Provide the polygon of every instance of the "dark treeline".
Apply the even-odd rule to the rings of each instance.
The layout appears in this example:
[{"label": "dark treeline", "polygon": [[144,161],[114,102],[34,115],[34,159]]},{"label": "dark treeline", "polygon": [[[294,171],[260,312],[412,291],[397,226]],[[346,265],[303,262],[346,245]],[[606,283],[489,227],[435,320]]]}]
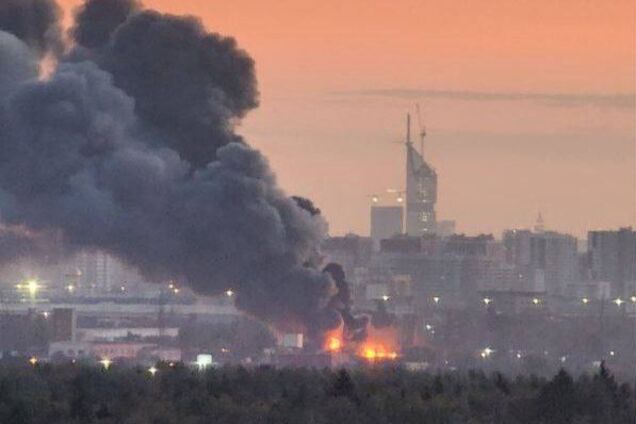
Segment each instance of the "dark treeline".
[{"label": "dark treeline", "polygon": [[552,424],[633,423],[636,415],[634,392],[630,384],[619,384],[604,366],[595,374],[574,379],[563,370],[550,379],[535,377],[508,378],[500,374],[487,375],[481,372],[435,374],[410,372],[399,368],[384,369],[376,368],[344,371],[275,369],[266,367],[253,369],[225,368],[198,372],[183,366],[159,366],[159,370],[153,377],[147,370],[114,366],[109,369],[76,365],[55,366],[44,364],[33,366],[0,364],[0,422],[4,424],[57,423],[177,423],[182,424],[209,423],[248,424],[252,423],[345,424],[422,423],[426,424],[479,423],[548,423]]}]

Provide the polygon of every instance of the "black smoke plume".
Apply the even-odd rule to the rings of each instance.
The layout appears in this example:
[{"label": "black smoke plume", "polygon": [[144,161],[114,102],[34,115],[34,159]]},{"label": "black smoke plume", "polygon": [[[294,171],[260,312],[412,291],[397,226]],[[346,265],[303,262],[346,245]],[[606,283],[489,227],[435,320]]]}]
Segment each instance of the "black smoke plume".
[{"label": "black smoke plume", "polygon": [[33,51],[42,56],[48,52],[58,54],[62,51],[61,28],[59,21],[61,14],[61,10],[54,0],[1,0],[0,5],[0,30],[12,34],[26,43]]},{"label": "black smoke plume", "polygon": [[71,29],[71,35],[78,45],[91,49],[100,49],[108,44],[114,31],[130,17],[134,13],[140,10],[142,6],[140,2],[136,0],[91,0],[85,2],[82,6],[75,11],[74,20],[74,25]]},{"label": "black smoke plume", "polygon": [[[24,228],[31,234],[61,234],[65,250],[98,249],[118,257],[156,281],[180,279],[202,294],[217,295],[232,287],[238,308],[277,325],[294,323],[314,333],[342,324],[342,315],[332,305],[332,295],[339,293],[331,276],[319,271],[319,247],[328,229],[323,218],[281,191],[265,157],[242,140],[234,131],[239,119],[259,103],[253,60],[230,38],[206,32],[198,20],[139,10],[136,2],[91,0],[76,12],[77,20],[73,28],[77,50],[62,58],[50,77],[41,81],[32,70],[42,47],[33,43],[29,32],[12,31],[21,41],[5,33],[0,33],[0,189],[0,215],[5,228]],[[37,22],[24,22],[25,29],[35,26]]]},{"label": "black smoke plume", "polygon": [[346,339],[353,341],[361,341],[365,339],[367,334],[368,317],[363,315],[358,317],[354,316],[351,310],[353,303],[351,296],[349,284],[346,279],[346,275],[341,265],[336,263],[329,263],[323,270],[324,273],[328,274],[335,283],[337,291],[331,298],[326,309],[332,311],[337,311],[342,318],[344,326],[344,335]]},{"label": "black smoke plume", "polygon": [[[150,10],[138,11],[138,3],[119,0],[89,0],[77,13],[78,21],[73,32],[77,42],[84,49],[75,56],[91,57],[113,77],[115,84],[135,100],[135,111],[151,135],[152,143],[170,148],[195,167],[204,167],[215,158],[219,148],[230,143],[244,141],[234,132],[237,121],[258,105],[258,93],[253,59],[238,47],[234,39],[207,32],[199,20],[162,14]],[[126,20],[114,29],[100,30],[111,35],[107,43],[97,43],[96,37],[81,36],[91,32],[96,22],[101,22],[102,15],[108,18],[111,25],[126,16]],[[101,48],[91,50],[91,46],[96,45]]]}]

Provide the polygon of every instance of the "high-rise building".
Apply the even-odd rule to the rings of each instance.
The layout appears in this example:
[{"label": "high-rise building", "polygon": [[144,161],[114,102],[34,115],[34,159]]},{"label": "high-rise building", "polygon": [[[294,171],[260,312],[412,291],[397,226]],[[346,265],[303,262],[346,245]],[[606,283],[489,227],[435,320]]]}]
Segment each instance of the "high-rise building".
[{"label": "high-rise building", "polygon": [[114,269],[115,263],[114,259],[107,254],[102,252],[92,251],[81,252],[79,259],[81,274],[81,285],[86,288],[90,288],[105,292],[112,290],[114,283]]},{"label": "high-rise building", "polygon": [[503,232],[503,240],[506,251],[506,259],[507,263],[514,266],[517,271],[518,283],[527,290],[534,291],[545,291],[551,295],[563,294],[567,286],[575,282],[578,278],[578,264],[577,241],[575,237],[550,231],[534,232],[527,230],[511,230]]},{"label": "high-rise building", "polygon": [[616,231],[592,231],[588,233],[588,243],[589,261],[592,279],[596,281],[605,281],[611,283],[611,291],[613,296],[632,295],[636,288],[636,232],[629,228],[622,228]]},{"label": "high-rise building", "polygon": [[456,233],[456,221],[452,220],[441,220],[436,222],[436,234],[441,237],[450,237]]},{"label": "high-rise building", "polygon": [[53,342],[75,342],[76,322],[76,314],[74,309],[68,308],[55,308],[53,310],[51,322],[52,322],[52,333],[51,338]]},{"label": "high-rise building", "polygon": [[[436,229],[436,214],[435,207],[437,199],[437,175],[435,171],[423,158],[423,152],[418,152],[411,141],[410,122],[410,114],[407,119],[406,162],[406,233],[411,236],[417,236],[428,234],[435,233]],[[421,136],[423,140],[425,134],[423,130]]]},{"label": "high-rise building", "polygon": [[370,234],[375,246],[379,246],[380,241],[403,233],[403,210],[402,206],[371,206]]}]

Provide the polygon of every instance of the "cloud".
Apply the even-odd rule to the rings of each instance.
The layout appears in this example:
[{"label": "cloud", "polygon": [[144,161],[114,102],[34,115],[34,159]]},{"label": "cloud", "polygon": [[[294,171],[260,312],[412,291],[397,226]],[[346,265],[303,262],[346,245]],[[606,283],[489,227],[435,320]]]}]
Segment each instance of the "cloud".
[{"label": "cloud", "polygon": [[335,92],[336,95],[386,97],[404,99],[439,99],[481,102],[516,101],[537,102],[552,107],[571,107],[592,106],[605,108],[636,109],[636,93],[590,93],[510,92],[455,90],[439,90],[404,88],[390,88],[388,89],[365,89]]}]

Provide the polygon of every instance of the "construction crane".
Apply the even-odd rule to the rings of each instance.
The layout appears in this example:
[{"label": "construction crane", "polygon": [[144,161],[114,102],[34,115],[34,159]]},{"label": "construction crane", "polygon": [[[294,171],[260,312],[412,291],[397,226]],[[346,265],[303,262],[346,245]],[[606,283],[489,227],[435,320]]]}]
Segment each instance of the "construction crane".
[{"label": "construction crane", "polygon": [[420,140],[420,153],[423,157],[424,153],[424,143],[426,135],[426,129],[422,122],[420,107],[419,103],[416,103],[416,110],[418,121],[419,132]]},{"label": "construction crane", "polygon": [[398,203],[402,203],[404,202],[405,192],[404,190],[401,190],[390,188],[386,190],[387,192],[396,196],[396,200]]}]

